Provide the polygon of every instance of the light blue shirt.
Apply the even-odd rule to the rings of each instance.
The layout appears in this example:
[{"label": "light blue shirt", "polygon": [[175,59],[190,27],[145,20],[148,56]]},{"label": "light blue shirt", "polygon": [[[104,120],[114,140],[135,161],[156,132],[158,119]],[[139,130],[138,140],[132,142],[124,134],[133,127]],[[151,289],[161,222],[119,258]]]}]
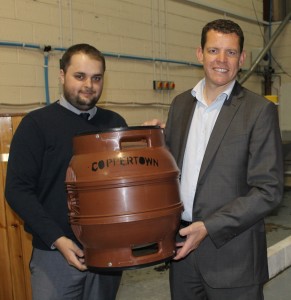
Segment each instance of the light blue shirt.
[{"label": "light blue shirt", "polygon": [[80,113],[84,113],[85,112],[90,114],[89,119],[89,120],[93,118],[97,111],[97,107],[95,106],[89,110],[87,111],[81,111],[72,105],[65,99],[63,95],[61,95],[59,103],[60,103],[60,105],[75,113],[79,115]]},{"label": "light blue shirt", "polygon": [[205,79],[202,79],[193,89],[191,93],[197,100],[196,106],[190,127],[185,151],[181,176],[181,186],[180,190],[181,194],[181,199],[184,205],[184,210],[182,214],[182,219],[186,221],[192,221],[192,216],[193,206],[197,183],[198,178],[202,162],[209,139],[224,101],[228,99],[231,93],[235,83],[235,79],[228,87],[228,88],[217,97],[214,102],[209,105],[208,106],[205,100],[203,94],[205,83]]}]

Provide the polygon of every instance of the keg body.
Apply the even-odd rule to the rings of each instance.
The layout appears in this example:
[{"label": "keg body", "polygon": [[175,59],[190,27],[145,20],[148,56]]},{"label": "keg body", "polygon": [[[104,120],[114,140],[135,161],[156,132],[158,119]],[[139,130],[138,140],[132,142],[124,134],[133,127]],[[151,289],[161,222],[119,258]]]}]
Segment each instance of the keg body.
[{"label": "keg body", "polygon": [[173,157],[165,147],[163,129],[151,126],[145,127],[134,127],[114,129],[108,131],[77,135],[73,141],[73,155],[67,171],[66,179],[69,213],[69,219],[74,233],[84,247],[86,265],[92,268],[116,270],[142,267],[161,262],[171,258],[175,253],[175,237],[179,225],[182,208],[179,193],[179,171]]}]

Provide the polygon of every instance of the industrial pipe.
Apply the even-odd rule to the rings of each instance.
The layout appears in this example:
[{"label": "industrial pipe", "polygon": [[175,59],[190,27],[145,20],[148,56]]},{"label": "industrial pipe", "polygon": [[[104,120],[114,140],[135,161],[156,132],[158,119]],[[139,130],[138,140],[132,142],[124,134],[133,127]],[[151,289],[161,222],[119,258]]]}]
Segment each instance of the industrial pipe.
[{"label": "industrial pipe", "polygon": [[243,84],[249,77],[254,71],[259,63],[263,58],[267,52],[276,40],[287,24],[289,20],[291,17],[291,11],[289,11],[285,18],[281,23],[275,32],[271,37],[271,38],[263,50],[261,51],[251,67],[250,68],[244,75],[243,77],[239,79],[240,84]]}]

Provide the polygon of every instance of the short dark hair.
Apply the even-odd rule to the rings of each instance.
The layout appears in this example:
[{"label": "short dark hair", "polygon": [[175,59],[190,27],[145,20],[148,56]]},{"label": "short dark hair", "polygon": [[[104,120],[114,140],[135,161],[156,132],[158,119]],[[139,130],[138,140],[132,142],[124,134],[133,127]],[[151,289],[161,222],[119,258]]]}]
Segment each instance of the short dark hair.
[{"label": "short dark hair", "polygon": [[204,48],[207,37],[207,32],[211,30],[217,31],[226,34],[235,33],[239,38],[240,53],[241,52],[242,52],[244,44],[244,35],[242,30],[240,26],[236,23],[230,20],[222,19],[218,19],[213,21],[212,21],[205,25],[202,30],[201,39],[201,46],[203,50]]},{"label": "short dark hair", "polygon": [[88,44],[83,43],[81,44],[76,44],[68,48],[63,55],[60,61],[60,69],[61,69],[66,73],[68,67],[69,67],[72,56],[78,53],[83,53],[87,55],[96,60],[101,61],[104,73],[106,68],[105,59],[103,55],[99,50],[92,46]]}]

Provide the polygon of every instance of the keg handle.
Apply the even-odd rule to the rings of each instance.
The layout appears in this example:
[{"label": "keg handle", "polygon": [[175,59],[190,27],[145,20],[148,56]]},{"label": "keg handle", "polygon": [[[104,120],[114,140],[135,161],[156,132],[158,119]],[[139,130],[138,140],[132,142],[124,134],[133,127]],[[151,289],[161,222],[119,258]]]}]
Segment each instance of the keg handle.
[{"label": "keg handle", "polygon": [[127,149],[130,150],[136,148],[144,148],[163,147],[165,146],[164,131],[164,129],[160,128],[149,129],[145,126],[144,130],[131,130],[119,132],[118,136],[119,138],[119,142],[118,142],[120,151],[121,149],[125,150]]},{"label": "keg handle", "polygon": [[149,138],[144,136],[133,136],[129,137],[122,137],[119,142],[119,149],[122,150],[127,150],[138,149],[147,148],[151,147],[151,142]]},{"label": "keg handle", "polygon": [[144,133],[136,132],[138,133],[130,132],[122,132],[122,133],[119,137],[119,149],[122,150],[126,150],[144,148],[149,148],[159,146],[163,146],[163,139],[160,138],[160,135],[153,135]]}]

